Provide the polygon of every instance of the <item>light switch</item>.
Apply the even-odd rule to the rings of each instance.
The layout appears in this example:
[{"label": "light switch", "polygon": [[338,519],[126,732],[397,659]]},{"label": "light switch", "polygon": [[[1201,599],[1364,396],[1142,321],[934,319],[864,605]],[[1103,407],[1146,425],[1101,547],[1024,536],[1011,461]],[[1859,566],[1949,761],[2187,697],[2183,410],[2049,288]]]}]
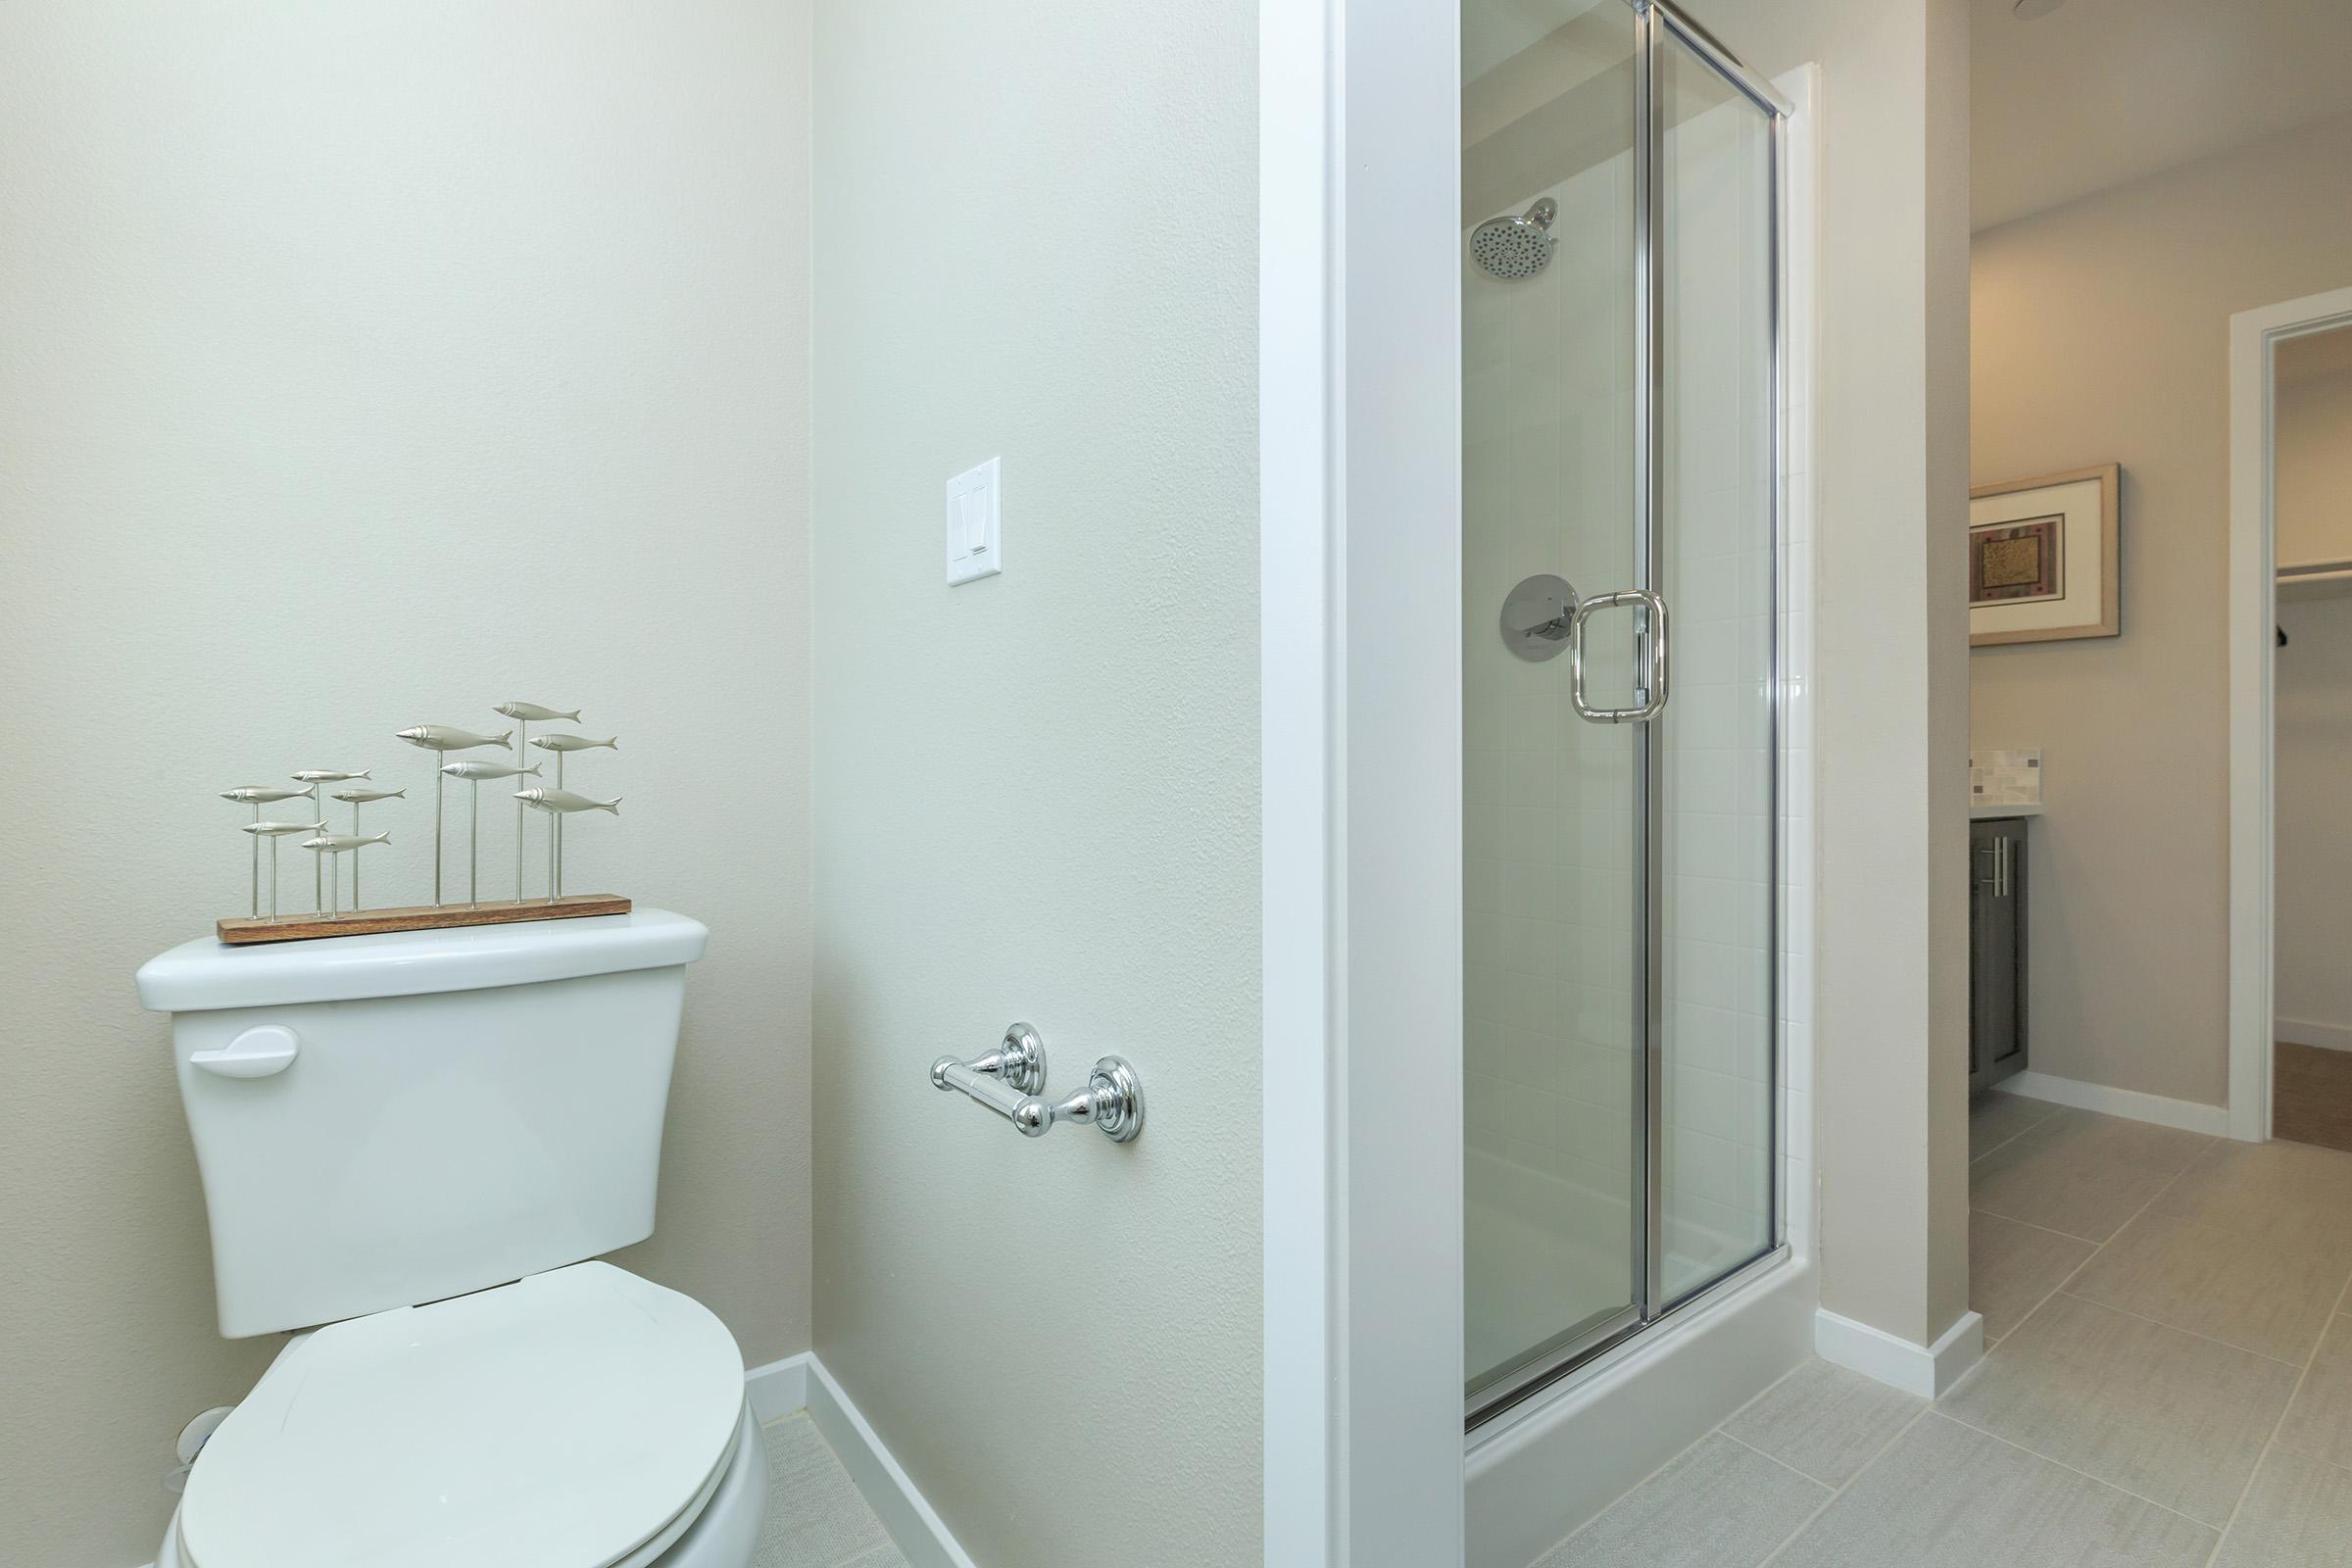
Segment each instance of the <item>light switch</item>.
[{"label": "light switch", "polygon": [[954,586],[1002,571],[1001,504],[1001,458],[992,458],[947,482],[945,497],[945,553],[947,584]]}]

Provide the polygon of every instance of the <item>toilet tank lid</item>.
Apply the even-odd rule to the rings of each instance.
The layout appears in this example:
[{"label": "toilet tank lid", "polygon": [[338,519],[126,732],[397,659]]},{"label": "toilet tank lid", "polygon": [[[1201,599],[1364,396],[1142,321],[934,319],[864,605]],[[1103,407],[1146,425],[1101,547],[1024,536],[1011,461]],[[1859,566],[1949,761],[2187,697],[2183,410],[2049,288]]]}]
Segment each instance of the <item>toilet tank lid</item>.
[{"label": "toilet tank lid", "polygon": [[416,930],[236,947],[202,938],[169,950],[143,964],[136,974],[139,1001],[151,1010],[173,1012],[378,998],[490,988],[689,963],[704,955],[709,933],[703,922],[660,909],[638,909],[625,914],[432,930]]}]

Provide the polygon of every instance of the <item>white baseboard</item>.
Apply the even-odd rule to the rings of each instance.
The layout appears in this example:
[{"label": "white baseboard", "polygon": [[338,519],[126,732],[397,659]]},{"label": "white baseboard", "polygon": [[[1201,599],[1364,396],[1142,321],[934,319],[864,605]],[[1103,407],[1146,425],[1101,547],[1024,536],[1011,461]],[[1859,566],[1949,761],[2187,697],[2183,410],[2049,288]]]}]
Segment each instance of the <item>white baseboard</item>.
[{"label": "white baseboard", "polygon": [[2282,1016],[2275,1018],[2273,1032],[2277,1040],[2280,1042],[2335,1051],[2352,1051],[2352,1027],[2306,1020],[2290,1019]]},{"label": "white baseboard", "polygon": [[808,1404],[808,1369],[814,1359],[811,1352],[801,1353],[747,1370],[745,1377],[749,1400],[756,1422],[763,1425],[806,1408]]},{"label": "white baseboard", "polygon": [[1815,1349],[1822,1358],[1907,1393],[1931,1399],[1942,1396],[1982,1358],[1984,1352],[1983,1320],[1975,1310],[1966,1312],[1931,1346],[1923,1347],[1823,1308],[1815,1319]]},{"label": "white baseboard", "polygon": [[1996,1085],[1995,1090],[2059,1104],[2219,1137],[2230,1137],[2229,1107],[2179,1100],[2058,1077],[2034,1070],[2022,1071]]},{"label": "white baseboard", "polygon": [[807,1408],[812,1421],[912,1568],[976,1568],[972,1558],[964,1551],[861,1413],[821,1363],[812,1356],[808,1361]]},{"label": "white baseboard", "polygon": [[811,1352],[805,1352],[747,1371],[747,1390],[755,1417],[761,1425],[805,1409],[911,1568],[976,1568],[973,1563],[849,1396]]}]

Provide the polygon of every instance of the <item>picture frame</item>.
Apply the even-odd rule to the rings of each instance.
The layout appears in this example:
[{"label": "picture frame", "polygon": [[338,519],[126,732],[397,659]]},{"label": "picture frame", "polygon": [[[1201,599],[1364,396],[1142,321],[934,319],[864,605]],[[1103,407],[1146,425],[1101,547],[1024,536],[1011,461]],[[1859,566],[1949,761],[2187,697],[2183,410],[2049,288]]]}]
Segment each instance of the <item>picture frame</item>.
[{"label": "picture frame", "polygon": [[2120,635],[2120,465],[2108,464],[1971,488],[1968,563],[1971,647]]}]

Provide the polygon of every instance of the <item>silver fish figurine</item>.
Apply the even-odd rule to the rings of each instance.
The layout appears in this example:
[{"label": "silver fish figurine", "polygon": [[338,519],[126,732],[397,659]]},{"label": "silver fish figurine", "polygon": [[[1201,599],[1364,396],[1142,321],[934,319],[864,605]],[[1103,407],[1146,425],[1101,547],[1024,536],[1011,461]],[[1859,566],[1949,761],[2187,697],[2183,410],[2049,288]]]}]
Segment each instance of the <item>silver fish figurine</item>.
[{"label": "silver fish figurine", "polygon": [[470,781],[494,780],[527,774],[537,776],[541,770],[537,764],[526,767],[477,760],[462,760],[442,764],[439,771],[445,775]]},{"label": "silver fish figurine", "polygon": [[339,782],[357,779],[368,779],[371,774],[366,770],[356,772],[317,769],[296,772],[288,776],[297,781],[315,785],[325,782]]},{"label": "silver fish figurine", "polygon": [[395,798],[405,798],[405,789],[387,790],[368,788],[333,792],[332,799],[349,804],[360,805]]},{"label": "silver fish figurine", "polygon": [[559,753],[567,753],[601,748],[617,749],[617,737],[612,737],[600,740],[578,735],[563,734],[533,736],[528,743],[532,746]]},{"label": "silver fish figurine", "polygon": [[340,854],[367,845],[389,842],[389,832],[365,837],[347,834],[324,834],[304,842],[301,848],[318,852]]},{"label": "silver fish figurine", "polygon": [[515,798],[541,810],[566,812],[594,809],[606,810],[617,815],[620,796],[609,801],[599,801],[567,790],[535,788],[516,792]]},{"label": "silver fish figurine", "polygon": [[312,823],[266,821],[243,825],[241,830],[257,835],[274,837],[301,832],[317,833],[324,830],[326,824],[322,822]]},{"label": "silver fish figurine", "polygon": [[297,798],[316,798],[316,786],[298,790],[256,785],[240,787],[222,793],[220,798],[254,806]]},{"label": "silver fish figurine", "polygon": [[494,736],[482,735],[454,726],[426,724],[415,726],[395,733],[396,737],[420,748],[443,752],[506,746],[514,732],[506,731]]},{"label": "silver fish figurine", "polygon": [[580,715],[579,710],[558,710],[538,705],[519,701],[496,704],[493,710],[505,716],[523,722],[543,722],[559,720],[577,722]]}]

